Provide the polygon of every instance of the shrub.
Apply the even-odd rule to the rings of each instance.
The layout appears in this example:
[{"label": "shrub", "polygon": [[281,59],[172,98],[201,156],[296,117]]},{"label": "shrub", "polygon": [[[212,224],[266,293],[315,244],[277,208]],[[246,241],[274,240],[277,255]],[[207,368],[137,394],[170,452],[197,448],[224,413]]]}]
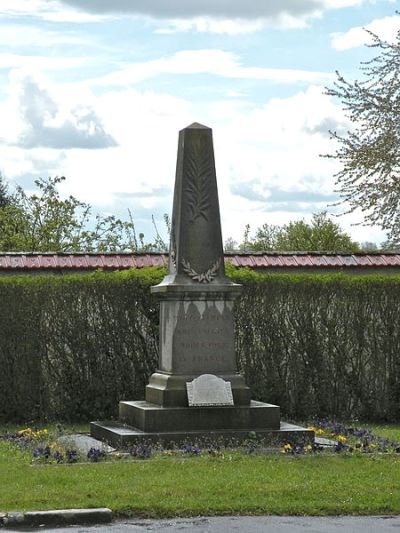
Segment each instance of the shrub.
[{"label": "shrub", "polygon": [[116,413],[120,398],[138,399],[143,397],[145,384],[156,365],[158,354],[158,304],[150,295],[149,286],[162,278],[163,273],[159,268],[145,271],[106,273],[59,277],[51,276],[10,278],[0,280],[0,329],[2,333],[0,341],[0,420],[26,420],[42,418],[56,418],[64,420],[73,420],[108,417]]},{"label": "shrub", "polygon": [[[399,322],[400,276],[296,275],[264,275],[249,271],[228,268],[229,275],[244,286],[243,293],[235,304],[237,360],[255,399],[280,404],[283,415],[294,419],[316,417],[354,418],[400,420],[400,333]],[[84,420],[115,417],[120,399],[143,399],[145,387],[158,362],[158,332],[159,310],[157,299],[150,294],[150,286],[158,283],[166,272],[160,268],[147,268],[140,270],[67,276],[24,276],[0,279],[0,420],[13,421],[45,419]]]},{"label": "shrub", "polygon": [[258,275],[254,273],[239,272],[232,277],[246,286],[243,295],[236,305],[236,336],[239,365],[252,389],[254,398],[280,405],[283,413],[293,418],[322,417],[400,420],[400,331],[399,324],[400,276],[349,276],[344,274],[326,275]]}]

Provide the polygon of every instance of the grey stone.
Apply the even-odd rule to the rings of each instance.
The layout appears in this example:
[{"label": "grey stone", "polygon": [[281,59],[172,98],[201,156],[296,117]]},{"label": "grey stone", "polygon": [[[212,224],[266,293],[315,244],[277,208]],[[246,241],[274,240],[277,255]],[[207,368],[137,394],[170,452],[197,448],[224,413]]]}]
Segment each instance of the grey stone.
[{"label": "grey stone", "polygon": [[[202,430],[178,430],[152,431],[146,432],[117,421],[98,421],[91,423],[91,432],[100,439],[113,442],[117,447],[123,449],[140,443],[160,445],[166,448],[171,448],[185,444],[199,445],[206,447],[211,445],[232,446],[240,446],[249,439],[250,435],[254,437],[266,448],[280,448],[284,442],[313,443],[315,434],[310,430],[283,422],[274,429],[267,427],[254,430],[248,429],[213,429],[209,427]],[[188,409],[189,413],[194,411]]]},{"label": "grey stone", "polygon": [[233,405],[233,401],[231,383],[211,374],[204,374],[186,384],[188,395],[188,400],[189,406],[210,406]]},{"label": "grey stone", "polygon": [[85,434],[70,434],[58,438],[58,442],[64,446],[71,446],[75,448],[80,452],[85,455],[86,455],[91,448],[95,448],[100,449],[106,453],[111,453],[115,451],[115,448],[112,447],[105,443]]},{"label": "grey stone", "polygon": [[166,372],[192,374],[200,374],[212,369],[216,373],[228,373],[236,369],[234,343],[234,329],[232,309],[234,300],[228,300],[215,294],[202,293],[202,299],[189,299],[189,295],[185,295],[185,299],[161,301],[160,307],[161,349],[160,370]]},{"label": "grey stone", "polygon": [[7,514],[3,521],[4,525],[8,526],[9,527],[16,527],[20,526],[24,524],[25,518],[24,513],[20,512],[12,512]]},{"label": "grey stone", "polygon": [[179,132],[178,150],[171,230],[169,274],[161,285],[191,285],[195,284],[234,285],[225,275],[222,237],[212,135],[212,130],[195,122]]},{"label": "grey stone", "polygon": [[119,420],[131,426],[146,432],[156,431],[160,432],[169,431],[193,431],[198,430],[245,429],[249,431],[264,428],[278,429],[280,425],[280,407],[262,402],[251,401],[250,405],[245,405],[210,407],[162,407],[143,401],[126,401],[120,403]]},{"label": "grey stone", "polygon": [[[164,407],[173,406],[188,406],[187,396],[186,383],[196,378],[197,374],[175,374],[158,371],[150,377],[149,384],[146,388],[146,399],[149,403],[153,403]],[[250,390],[245,383],[244,378],[237,372],[219,374],[218,376],[231,383],[231,388],[234,401],[234,405],[249,405],[251,398]]]},{"label": "grey stone", "polygon": [[321,446],[326,447],[333,447],[337,445],[338,443],[337,441],[320,437],[315,437],[315,443]]},{"label": "grey stone", "polygon": [[26,525],[36,526],[45,525],[59,525],[72,524],[95,523],[109,523],[112,519],[112,511],[107,508],[96,508],[92,509],[69,509],[63,510],[37,511],[25,512],[23,523]]}]

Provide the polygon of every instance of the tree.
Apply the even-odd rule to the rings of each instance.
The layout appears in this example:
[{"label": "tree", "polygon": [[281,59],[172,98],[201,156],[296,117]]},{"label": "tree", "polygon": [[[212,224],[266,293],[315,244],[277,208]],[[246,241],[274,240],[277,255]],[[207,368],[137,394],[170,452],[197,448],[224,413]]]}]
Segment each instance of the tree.
[{"label": "tree", "polygon": [[6,206],[6,205],[10,203],[10,197],[8,191],[8,187],[4,180],[4,179],[2,175],[0,171],[0,208],[2,208]]},{"label": "tree", "polygon": [[92,215],[92,207],[72,196],[65,199],[61,198],[57,189],[57,185],[66,179],[63,177],[35,180],[38,191],[30,196],[21,187],[17,187],[16,192],[10,197],[10,201],[0,209],[0,251],[69,252],[95,252],[138,251],[154,250],[161,246],[161,240],[157,231],[156,244],[145,244],[143,233],[136,234],[135,226],[130,212],[130,221],[123,221],[113,216]]},{"label": "tree", "polygon": [[369,31],[372,41],[369,47],[378,51],[377,55],[369,61],[361,63],[362,81],[348,81],[337,71],[337,79],[332,88],[327,88],[327,94],[340,99],[344,110],[354,127],[343,136],[335,132],[329,132],[339,145],[335,153],[326,156],[339,161],[342,167],[335,175],[341,198],[349,207],[347,213],[361,209],[366,224],[379,226],[388,233],[389,242],[394,245],[400,245],[400,59],[400,29],[394,44],[386,41]]},{"label": "tree", "polygon": [[340,226],[329,218],[326,212],[314,213],[310,225],[303,220],[291,222],[282,226],[271,225],[265,224],[256,230],[255,237],[250,238],[249,234],[250,228],[246,226],[244,242],[238,248],[244,251],[315,251],[342,252],[359,251],[359,246],[356,242],[352,241],[351,237],[342,230]]},{"label": "tree", "polygon": [[224,251],[227,252],[234,252],[238,250],[239,245],[237,241],[236,241],[231,237],[230,237],[225,241],[224,246]]},{"label": "tree", "polygon": [[322,251],[341,252],[358,251],[359,247],[357,243],[352,241],[351,237],[342,230],[339,224],[332,221],[325,212],[313,214],[310,225],[303,221],[290,222],[283,227],[283,231],[278,235],[277,242],[277,248],[284,251]]},{"label": "tree", "polygon": [[264,224],[256,230],[255,236],[252,241],[252,245],[253,249],[262,251],[278,249],[280,240],[285,227],[281,227],[277,225]]},{"label": "tree", "polygon": [[368,241],[364,241],[360,243],[360,245],[361,251],[366,252],[378,252],[379,249],[377,244],[374,242]]}]

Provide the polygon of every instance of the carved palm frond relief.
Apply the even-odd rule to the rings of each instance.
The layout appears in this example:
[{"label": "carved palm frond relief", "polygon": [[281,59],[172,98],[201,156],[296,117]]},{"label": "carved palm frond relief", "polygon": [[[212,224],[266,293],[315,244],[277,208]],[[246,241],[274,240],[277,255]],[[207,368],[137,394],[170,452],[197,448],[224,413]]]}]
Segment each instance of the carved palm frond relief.
[{"label": "carved palm frond relief", "polygon": [[193,143],[187,155],[185,171],[186,171],[186,178],[185,199],[189,215],[189,220],[193,222],[198,218],[203,217],[207,222],[208,218],[208,211],[210,207],[211,193],[211,186],[213,174],[213,165],[211,155],[207,144],[199,140]]}]

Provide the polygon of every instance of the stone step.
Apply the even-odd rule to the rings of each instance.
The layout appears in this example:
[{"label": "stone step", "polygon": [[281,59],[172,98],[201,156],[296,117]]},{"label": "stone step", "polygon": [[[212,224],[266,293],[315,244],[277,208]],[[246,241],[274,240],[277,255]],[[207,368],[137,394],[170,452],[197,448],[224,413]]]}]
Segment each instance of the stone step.
[{"label": "stone step", "polygon": [[280,429],[280,406],[255,401],[251,401],[250,405],[244,406],[240,405],[226,406],[176,407],[163,407],[144,401],[125,401],[119,403],[119,420],[145,432],[160,432],[169,431],[172,427],[175,431],[234,430],[252,428],[253,430],[262,429]]},{"label": "stone step", "polygon": [[242,445],[246,442],[255,442],[266,447],[279,447],[286,442],[299,443],[314,443],[314,432],[302,427],[283,422],[278,429],[255,429],[250,427],[245,429],[235,430],[170,431],[158,432],[145,432],[123,423],[115,421],[97,421],[91,423],[91,435],[96,438],[105,442],[118,449],[122,449],[139,444],[146,444],[159,445],[165,448],[172,448],[186,444],[206,446],[229,446],[236,447]]}]

